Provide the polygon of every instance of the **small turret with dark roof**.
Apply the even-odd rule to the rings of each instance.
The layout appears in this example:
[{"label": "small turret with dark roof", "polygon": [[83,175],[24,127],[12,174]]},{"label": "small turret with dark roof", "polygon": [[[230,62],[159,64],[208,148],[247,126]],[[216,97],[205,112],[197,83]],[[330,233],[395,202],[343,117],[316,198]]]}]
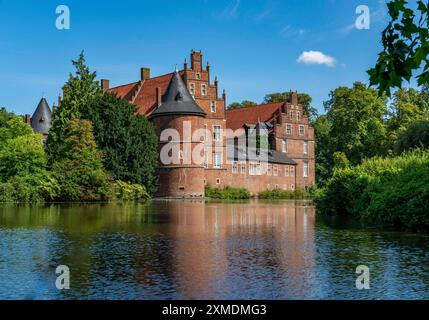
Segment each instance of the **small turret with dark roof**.
[{"label": "small turret with dark roof", "polygon": [[150,118],[162,116],[177,115],[192,115],[204,117],[207,115],[196,103],[194,99],[189,92],[178,71],[176,71],[173,76],[166,91],[166,92],[162,98],[162,102],[160,106],[151,114]]},{"label": "small turret with dark roof", "polygon": [[33,128],[34,132],[39,133],[44,135],[48,135],[50,129],[52,124],[51,125],[52,117],[52,113],[48,104],[45,98],[42,98],[39,103],[32,117],[31,118],[31,127]]}]

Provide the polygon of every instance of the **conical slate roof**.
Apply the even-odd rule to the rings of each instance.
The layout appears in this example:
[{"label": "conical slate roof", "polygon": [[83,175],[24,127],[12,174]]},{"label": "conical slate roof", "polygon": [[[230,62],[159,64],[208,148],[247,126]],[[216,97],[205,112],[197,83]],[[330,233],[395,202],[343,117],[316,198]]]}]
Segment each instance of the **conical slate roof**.
[{"label": "conical slate roof", "polygon": [[150,118],[161,116],[172,115],[192,115],[204,117],[207,115],[196,103],[186,87],[179,73],[176,71],[173,76],[166,91],[166,92],[162,98],[162,102],[160,106],[151,114]]},{"label": "conical slate roof", "polygon": [[45,98],[42,98],[39,103],[31,119],[31,127],[33,128],[34,132],[39,133],[46,135],[48,134],[51,127],[52,114],[48,104]]}]

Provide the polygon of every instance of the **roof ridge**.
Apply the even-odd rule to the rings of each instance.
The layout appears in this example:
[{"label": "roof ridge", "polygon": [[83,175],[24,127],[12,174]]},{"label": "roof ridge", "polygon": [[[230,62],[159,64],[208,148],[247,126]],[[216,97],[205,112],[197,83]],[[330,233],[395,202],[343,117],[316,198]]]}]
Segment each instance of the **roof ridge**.
[{"label": "roof ridge", "polygon": [[286,101],[284,102],[279,102],[263,104],[255,105],[251,106],[247,106],[235,109],[231,109],[227,110],[227,112],[238,111],[245,109],[255,108],[258,107],[269,106],[279,104],[283,104],[287,103]]}]

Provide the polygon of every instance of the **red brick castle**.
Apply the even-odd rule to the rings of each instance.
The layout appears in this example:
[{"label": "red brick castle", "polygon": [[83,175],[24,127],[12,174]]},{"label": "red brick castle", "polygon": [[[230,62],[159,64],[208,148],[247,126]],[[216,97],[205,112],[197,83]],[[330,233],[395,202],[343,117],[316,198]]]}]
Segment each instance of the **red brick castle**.
[{"label": "red brick castle", "polygon": [[[190,65],[185,61],[183,70],[155,77],[151,77],[149,68],[142,68],[140,81],[109,89],[109,80],[101,80],[103,90],[114,93],[135,105],[138,113],[147,116],[154,125],[158,135],[160,152],[166,144],[174,142],[177,146],[169,155],[179,160],[172,164],[165,164],[160,160],[158,171],[160,178],[159,196],[176,197],[203,197],[206,183],[216,187],[244,187],[254,194],[269,189],[278,188],[291,191],[297,188],[307,188],[315,184],[314,132],[302,107],[298,102],[297,94],[293,92],[291,101],[250,107],[233,110],[226,110],[226,94],[219,95],[218,82],[216,77],[212,83],[209,63],[203,68],[202,52],[191,51]],[[266,162],[262,162],[243,146],[237,143],[237,137],[233,148],[227,147],[227,138],[223,133],[230,129],[234,130],[241,129],[243,134],[248,135],[262,128],[268,136],[271,148]],[[179,132],[189,129],[192,133],[189,138],[182,136],[174,141],[162,137],[162,131],[169,128],[175,129]],[[204,161],[185,161],[192,152],[204,154]],[[206,137],[193,137],[196,130],[203,130],[207,132]]]}]

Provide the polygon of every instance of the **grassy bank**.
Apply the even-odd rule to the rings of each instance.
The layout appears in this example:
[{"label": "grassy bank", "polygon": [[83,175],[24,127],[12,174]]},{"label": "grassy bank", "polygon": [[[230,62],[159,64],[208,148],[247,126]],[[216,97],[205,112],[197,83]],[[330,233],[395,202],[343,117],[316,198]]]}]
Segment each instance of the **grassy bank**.
[{"label": "grassy bank", "polygon": [[385,226],[392,226],[399,230],[414,231],[429,231],[429,151],[421,151],[417,150],[397,157],[387,158],[376,158],[364,161],[361,165],[337,170],[324,188],[320,189],[316,192],[315,202],[320,213],[333,216],[338,215],[344,215],[360,219],[363,223]]}]

